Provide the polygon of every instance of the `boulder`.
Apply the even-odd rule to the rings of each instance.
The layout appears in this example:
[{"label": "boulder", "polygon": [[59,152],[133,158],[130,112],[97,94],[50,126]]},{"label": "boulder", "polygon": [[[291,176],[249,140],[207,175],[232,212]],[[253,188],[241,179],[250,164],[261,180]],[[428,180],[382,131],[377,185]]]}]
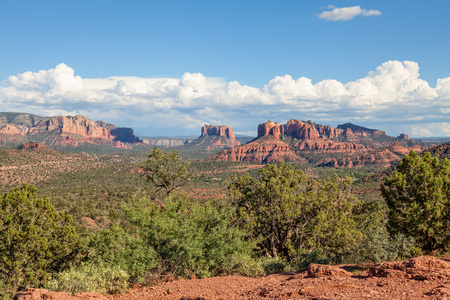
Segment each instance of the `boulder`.
[{"label": "boulder", "polygon": [[353,274],[337,266],[334,266],[317,264],[311,263],[307,268],[307,273],[309,277],[317,278],[324,277],[345,276],[350,276]]}]

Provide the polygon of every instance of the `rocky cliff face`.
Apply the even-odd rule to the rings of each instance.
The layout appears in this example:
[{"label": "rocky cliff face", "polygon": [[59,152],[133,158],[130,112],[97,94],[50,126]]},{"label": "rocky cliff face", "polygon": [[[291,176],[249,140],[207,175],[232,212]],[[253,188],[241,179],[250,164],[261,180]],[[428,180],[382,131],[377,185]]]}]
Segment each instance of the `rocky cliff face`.
[{"label": "rocky cliff face", "polygon": [[201,129],[201,136],[188,144],[181,146],[186,148],[186,150],[212,150],[223,149],[232,147],[240,145],[240,142],[236,140],[234,130],[228,126],[224,125],[216,126],[218,125],[209,125],[205,124]]},{"label": "rocky cliff face", "polygon": [[419,152],[426,148],[426,144],[420,144],[410,139],[404,133],[397,138],[388,136],[382,131],[363,127],[348,123],[334,128],[329,125],[321,125],[309,121],[305,122],[292,119],[285,124],[269,121],[258,126],[258,138],[244,145],[225,150],[207,159],[210,160],[220,160],[243,161],[262,163],[269,163],[282,160],[287,161],[298,161],[318,166],[349,167],[357,167],[369,164],[389,165],[399,160],[412,149]]},{"label": "rocky cliff face", "polygon": [[156,146],[171,147],[175,147],[185,145],[193,141],[192,139],[170,139],[166,138],[168,139],[143,139],[143,143],[152,146]]},{"label": "rocky cliff face", "polygon": [[214,136],[223,136],[230,140],[231,142],[239,144],[240,143],[236,141],[235,137],[234,130],[228,126],[224,125],[219,125],[221,126],[215,125],[208,125],[206,124],[202,127],[201,132],[201,136],[207,136],[205,135]]},{"label": "rocky cliff face", "polygon": [[322,125],[314,123],[310,120],[306,122],[291,119],[286,124],[280,125],[277,121],[276,123],[269,121],[258,126],[258,137],[269,135],[279,138],[279,134],[285,134],[299,140],[316,140],[321,138],[332,139],[338,139],[344,136],[364,136],[376,134],[385,135],[385,132],[366,128],[349,123],[342,125],[338,125],[338,128],[334,128],[329,125]]},{"label": "rocky cliff face", "polygon": [[0,113],[0,146],[15,146],[28,141],[35,141],[50,147],[77,147],[83,144],[102,145],[106,145],[118,148],[129,148],[123,143],[129,143],[140,144],[143,142],[133,135],[133,130],[129,128],[118,128],[114,125],[100,121],[95,122],[83,116],[79,115],[74,117],[70,116],[59,116],[51,118],[44,118],[28,114],[8,113]]},{"label": "rocky cliff face", "polygon": [[91,138],[98,138],[110,140],[114,138],[113,137],[108,129],[102,127],[96,123],[85,117],[80,115],[74,117],[68,116],[59,116],[38,122],[35,126],[30,127],[28,134],[40,134],[46,132],[51,132],[53,131],[64,134],[74,134]]},{"label": "rocky cliff face", "polygon": [[205,159],[207,161],[219,160],[226,161],[240,161],[256,163],[271,163],[279,161],[289,161],[293,162],[295,161],[306,162],[305,159],[298,156],[290,149],[289,145],[273,137],[270,136],[264,137],[243,145],[226,149],[219,153]]},{"label": "rocky cliff face", "polygon": [[119,141],[125,143],[142,143],[144,142],[134,135],[134,133],[133,129],[129,128],[115,128],[111,130],[110,129],[110,134],[114,137],[114,141]]}]

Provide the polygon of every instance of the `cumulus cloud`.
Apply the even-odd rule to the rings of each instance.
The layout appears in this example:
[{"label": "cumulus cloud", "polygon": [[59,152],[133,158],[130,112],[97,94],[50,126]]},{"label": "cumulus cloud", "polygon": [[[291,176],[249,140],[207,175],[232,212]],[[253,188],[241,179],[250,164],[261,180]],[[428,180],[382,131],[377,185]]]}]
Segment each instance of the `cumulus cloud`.
[{"label": "cumulus cloud", "polygon": [[318,13],[318,18],[330,21],[346,21],[354,18],[359,15],[366,17],[371,16],[376,16],[381,15],[381,11],[377,10],[369,10],[363,9],[359,6],[345,7],[341,7],[341,8],[331,5],[326,8],[332,10],[325,11],[319,14]]},{"label": "cumulus cloud", "polygon": [[193,134],[205,123],[230,125],[238,132],[247,132],[268,119],[284,122],[292,118],[303,120],[311,119],[316,122],[335,126],[340,123],[350,122],[383,130],[393,135],[400,134],[392,131],[394,127],[412,135],[450,135],[447,122],[450,116],[450,77],[438,79],[435,89],[420,77],[418,63],[410,61],[388,61],[379,66],[362,78],[347,83],[326,79],[316,83],[304,76],[296,79],[289,75],[277,76],[260,89],[233,81],[227,82],[220,78],[207,77],[199,73],[186,73],[180,78],[157,78],[117,77],[85,79],[75,75],[74,70],[65,64],[58,65],[54,69],[23,73],[4,80],[0,86],[0,105],[3,111],[27,112],[45,116],[81,114],[95,120],[101,120],[133,128],[139,132],[149,134]]}]

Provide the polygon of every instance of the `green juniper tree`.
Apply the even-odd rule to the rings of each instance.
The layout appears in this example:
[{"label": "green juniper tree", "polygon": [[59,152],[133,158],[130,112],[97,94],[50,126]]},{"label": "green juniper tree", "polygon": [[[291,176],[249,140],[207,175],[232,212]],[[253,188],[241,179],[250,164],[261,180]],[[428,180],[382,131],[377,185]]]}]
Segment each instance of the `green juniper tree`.
[{"label": "green juniper tree", "polygon": [[149,158],[140,165],[144,171],[144,175],[146,180],[154,184],[158,189],[162,189],[166,191],[167,195],[169,195],[177,188],[183,186],[186,182],[190,175],[190,172],[188,171],[189,163],[183,160],[179,155],[178,151],[175,150],[171,152],[162,151],[156,147],[150,149]]},{"label": "green juniper tree", "polygon": [[78,240],[71,217],[64,213],[55,211],[48,198],[37,198],[37,190],[33,185],[23,184],[21,188],[14,188],[8,193],[0,197],[0,286],[3,291],[4,296],[7,292],[17,288],[23,288],[27,286],[38,287],[47,279],[50,273],[61,270],[71,258],[78,245]]},{"label": "green juniper tree", "polygon": [[[354,246],[362,240],[364,230],[370,225],[366,222],[368,214],[374,212],[368,206],[358,200],[351,194],[349,179],[341,180],[337,177],[319,181],[308,180],[302,171],[295,170],[293,166],[281,162],[275,165],[268,165],[260,170],[256,179],[252,178],[247,174],[240,177],[233,177],[228,189],[233,205],[236,209],[236,219],[242,228],[250,233],[250,238],[257,240],[260,249],[270,257],[290,259],[300,248],[308,253],[312,251],[326,255],[332,260],[339,261],[347,254],[349,254]],[[378,214],[375,219],[374,223],[379,222]]]},{"label": "green juniper tree", "polygon": [[381,187],[382,194],[389,208],[389,219],[388,228],[392,234],[401,233],[407,236],[414,237],[424,250],[431,252],[440,249],[448,250],[450,246],[450,160],[444,159],[441,164],[439,159],[426,152],[423,158],[411,150],[410,155],[405,156],[398,165],[392,177],[386,177]]}]

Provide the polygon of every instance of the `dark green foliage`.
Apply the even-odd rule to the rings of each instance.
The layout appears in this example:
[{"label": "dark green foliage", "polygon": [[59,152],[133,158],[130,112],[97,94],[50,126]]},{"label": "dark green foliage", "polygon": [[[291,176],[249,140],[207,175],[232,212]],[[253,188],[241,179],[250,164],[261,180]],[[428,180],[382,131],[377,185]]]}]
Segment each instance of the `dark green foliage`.
[{"label": "dark green foliage", "polygon": [[154,184],[157,188],[165,190],[168,195],[177,188],[183,186],[191,174],[188,170],[189,163],[185,161],[179,156],[178,151],[170,152],[162,151],[156,147],[153,147],[148,155],[148,159],[142,163],[142,168],[144,171],[146,180]]},{"label": "dark green foliage", "polygon": [[24,183],[21,188],[13,188],[10,192],[0,197],[0,287],[8,289],[17,287],[22,288],[28,286],[37,287],[48,278],[49,274],[63,268],[72,257],[78,246],[78,238],[75,232],[71,217],[66,214],[55,211],[48,198],[38,198],[36,187]]},{"label": "dark green foliage", "polygon": [[155,272],[162,273],[168,272],[174,275],[187,276],[193,274],[199,277],[207,277],[222,274],[230,274],[253,275],[258,271],[256,265],[251,258],[253,243],[244,241],[244,233],[237,228],[231,226],[232,210],[228,207],[220,207],[208,202],[203,205],[190,203],[183,195],[176,195],[165,200],[163,205],[159,205],[142,198],[134,199],[124,206],[126,218],[135,229],[154,249],[158,255],[159,267]]},{"label": "dark green foliage", "polygon": [[450,161],[445,159],[440,163],[438,158],[432,157],[428,152],[422,157],[411,151],[409,156],[405,156],[398,165],[396,170],[391,177],[386,176],[384,182],[381,187],[381,191],[386,202],[389,208],[389,229],[391,233],[395,234],[399,233],[416,238],[417,241],[423,249],[430,252],[435,250],[444,249],[449,249],[450,245]]},{"label": "dark green foliage", "polygon": [[229,193],[232,199],[233,206],[236,207],[236,218],[241,227],[252,233],[251,239],[257,239],[261,248],[271,257],[288,256],[288,242],[296,227],[301,226],[309,217],[304,213],[311,209],[305,207],[310,203],[305,203],[303,195],[306,188],[307,177],[300,171],[295,171],[291,165],[280,163],[277,165],[268,165],[259,171],[258,180],[254,179],[247,174],[240,177],[234,176],[229,186]]},{"label": "dark green foliage", "polygon": [[109,228],[101,230],[90,236],[85,239],[85,260],[96,265],[101,265],[112,268],[119,268],[127,272],[131,277],[131,281],[138,282],[145,278],[149,269],[155,267],[157,262],[157,254],[149,243],[137,232],[131,232],[115,223]]},{"label": "dark green foliage", "polygon": [[[292,166],[281,162],[275,165],[268,165],[260,170],[256,180],[247,175],[239,177],[234,177],[229,187],[229,193],[236,208],[236,218],[241,227],[251,233],[249,238],[257,240],[260,248],[270,257],[281,257],[291,259],[298,256],[298,251],[308,254],[314,251],[319,255],[326,255],[331,261],[338,262],[348,255],[361,240],[369,227],[378,225],[380,221],[377,205],[364,204],[356,199],[351,193],[349,179],[342,181],[336,176],[325,180],[308,180],[302,171],[296,171]],[[369,214],[373,215],[373,223],[369,224],[366,219]]]}]

